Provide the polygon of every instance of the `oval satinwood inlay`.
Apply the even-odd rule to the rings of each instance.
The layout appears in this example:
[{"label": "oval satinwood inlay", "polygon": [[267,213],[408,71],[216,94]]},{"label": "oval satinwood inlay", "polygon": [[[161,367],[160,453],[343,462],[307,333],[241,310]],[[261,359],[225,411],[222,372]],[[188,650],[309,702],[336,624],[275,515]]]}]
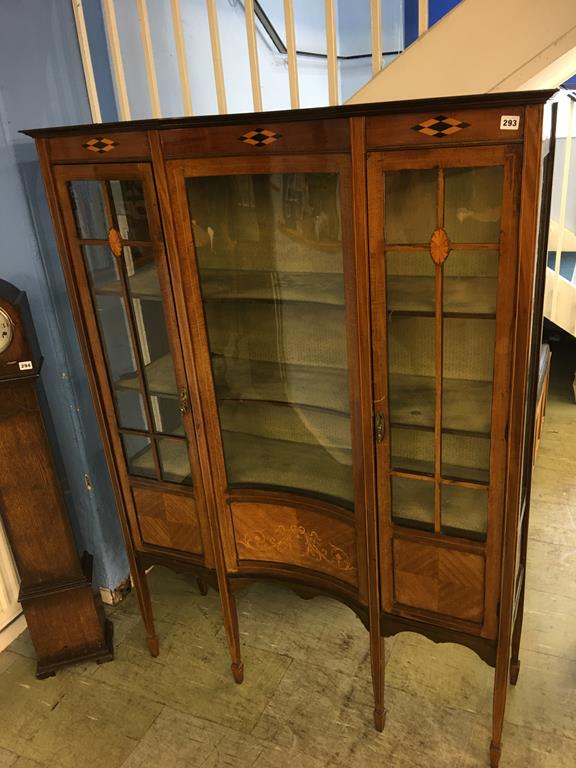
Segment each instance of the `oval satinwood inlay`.
[{"label": "oval satinwood inlay", "polygon": [[437,228],[432,235],[430,242],[430,251],[432,259],[436,265],[440,265],[445,261],[449,253],[450,247],[449,239],[445,230],[441,228]]},{"label": "oval satinwood inlay", "polygon": [[110,248],[114,256],[119,257],[122,255],[122,244],[120,235],[116,229],[110,228],[108,235],[108,240]]}]

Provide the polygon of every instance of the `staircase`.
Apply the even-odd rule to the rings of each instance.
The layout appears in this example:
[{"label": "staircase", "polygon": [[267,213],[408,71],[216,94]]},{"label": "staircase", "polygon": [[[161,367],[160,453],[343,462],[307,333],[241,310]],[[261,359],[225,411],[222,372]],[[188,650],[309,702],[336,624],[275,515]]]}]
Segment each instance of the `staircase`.
[{"label": "staircase", "polygon": [[[389,0],[187,0],[72,0],[85,77],[94,122],[201,114],[271,110],[452,95],[556,87],[576,73],[576,0]],[[572,335],[576,335],[576,277],[571,258],[576,255],[576,153],[571,152],[572,135],[576,129],[573,101],[565,97],[559,123],[564,133],[557,144],[562,161],[556,168],[544,315]]]}]

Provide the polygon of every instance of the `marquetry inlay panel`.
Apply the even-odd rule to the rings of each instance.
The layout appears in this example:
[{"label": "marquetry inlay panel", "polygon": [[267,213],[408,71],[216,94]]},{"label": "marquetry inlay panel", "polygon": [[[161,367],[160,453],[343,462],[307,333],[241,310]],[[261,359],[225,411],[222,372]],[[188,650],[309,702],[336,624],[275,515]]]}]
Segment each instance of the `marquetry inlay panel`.
[{"label": "marquetry inlay panel", "polygon": [[355,583],[357,578],[357,568],[354,544],[355,537],[353,527],[341,519],[331,519],[310,510],[248,502],[236,502],[231,505],[239,560],[260,560],[299,566],[325,573],[348,582]]},{"label": "marquetry inlay panel", "polygon": [[175,494],[140,488],[134,488],[133,493],[140,530],[143,542],[152,545],[202,555],[203,549],[200,528],[194,499],[184,495]]},{"label": "marquetry inlay panel", "polygon": [[479,554],[396,538],[393,544],[395,601],[403,605],[426,610],[452,617],[475,622],[482,622],[484,607],[484,558]]}]

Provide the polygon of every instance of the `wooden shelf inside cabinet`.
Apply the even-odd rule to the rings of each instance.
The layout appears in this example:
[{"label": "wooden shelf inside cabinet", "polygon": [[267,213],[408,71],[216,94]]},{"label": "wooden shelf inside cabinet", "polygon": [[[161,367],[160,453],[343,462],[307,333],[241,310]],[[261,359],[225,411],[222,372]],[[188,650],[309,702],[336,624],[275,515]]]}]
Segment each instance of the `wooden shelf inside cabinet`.
[{"label": "wooden shelf inside cabinet", "polygon": [[[468,481],[487,486],[489,481],[489,472],[487,469],[465,466],[442,462],[442,477],[446,479],[452,479]],[[391,459],[391,466],[394,471],[404,472],[433,477],[434,473],[433,462],[415,458],[393,455]]]},{"label": "wooden shelf inside cabinet", "polygon": [[258,400],[243,400],[239,401],[221,401],[219,406],[220,422],[225,431],[245,433],[266,438],[286,440],[300,444],[319,445],[330,451],[341,449],[349,450],[351,438],[350,433],[350,419],[348,415],[328,410],[288,403],[280,403]]},{"label": "wooden shelf inside cabinet", "polygon": [[247,399],[294,403],[329,409],[347,413],[349,409],[348,382],[348,372],[344,369],[287,364],[219,356],[212,356],[212,362],[216,391],[219,399]]},{"label": "wooden shelf inside cabinet", "polygon": [[[161,357],[145,366],[145,371],[149,394],[153,396],[177,398],[177,389],[174,371],[174,367],[171,355],[168,354]],[[135,374],[116,380],[114,383],[115,388],[136,391],[140,391],[140,383],[137,375]]]},{"label": "wooden shelf inside cabinet", "polygon": [[[156,266],[152,265],[143,269],[139,270],[133,275],[128,277],[128,283],[131,297],[135,299],[140,299],[156,301],[161,301],[162,297],[159,291],[159,286]],[[94,292],[100,295],[122,295],[121,283],[117,279],[97,286]]]},{"label": "wooden shelf inside cabinet", "polygon": [[344,284],[342,274],[333,273],[289,272],[285,271],[202,269],[202,293],[205,301],[256,300],[275,301],[280,302],[295,301],[344,306]]},{"label": "wooden shelf inside cabinet", "polygon": [[[492,387],[491,382],[460,379],[443,379],[443,429],[489,436],[490,435]],[[431,376],[420,376],[391,373],[389,378],[390,384],[390,411],[392,424],[433,427],[434,423],[434,409],[435,379]]]},{"label": "wooden shelf inside cabinet", "polygon": [[260,485],[275,488],[297,488],[315,495],[319,494],[345,504],[352,506],[353,502],[352,471],[352,451],[340,448],[331,448],[285,440],[269,439],[258,436],[223,430],[222,435],[229,469],[228,478],[231,487],[254,486]]},{"label": "wooden shelf inside cabinet", "polygon": [[[469,315],[494,318],[496,311],[497,279],[482,277],[444,277],[443,281],[444,299],[444,314]],[[387,279],[387,308],[389,312],[418,312],[435,313],[435,277],[390,275]]]}]

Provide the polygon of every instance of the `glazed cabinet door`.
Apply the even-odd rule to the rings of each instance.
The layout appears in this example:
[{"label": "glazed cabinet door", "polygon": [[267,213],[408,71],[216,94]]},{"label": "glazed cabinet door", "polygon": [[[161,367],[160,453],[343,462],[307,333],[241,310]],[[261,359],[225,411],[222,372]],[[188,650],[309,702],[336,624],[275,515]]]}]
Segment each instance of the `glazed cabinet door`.
[{"label": "glazed cabinet door", "polygon": [[189,405],[189,393],[178,337],[161,227],[150,166],[146,164],[100,164],[96,165],[56,166],[53,170],[66,229],[70,263],[81,304],[81,310],[113,455],[111,459],[119,479],[137,550],[174,550],[210,566],[211,552],[202,484],[199,476],[193,417]]},{"label": "glazed cabinet door", "polygon": [[378,482],[381,533],[382,591],[385,611],[490,637],[495,637],[506,461],[506,430],[510,385],[516,267],[516,192],[518,164],[515,148],[498,147],[379,153],[369,155],[369,185],[374,377],[374,410],[376,422]]},{"label": "glazed cabinet door", "polygon": [[325,586],[356,591],[360,583],[358,550],[364,546],[356,531],[364,510],[356,490],[360,481],[355,466],[356,450],[352,391],[356,372],[355,355],[349,164],[346,156],[283,158],[279,157],[204,159],[168,162],[172,199],[176,199],[180,241],[179,246],[191,327],[203,330],[195,336],[197,367],[202,378],[209,444],[229,570],[275,573],[297,581],[308,581],[311,574]]}]

